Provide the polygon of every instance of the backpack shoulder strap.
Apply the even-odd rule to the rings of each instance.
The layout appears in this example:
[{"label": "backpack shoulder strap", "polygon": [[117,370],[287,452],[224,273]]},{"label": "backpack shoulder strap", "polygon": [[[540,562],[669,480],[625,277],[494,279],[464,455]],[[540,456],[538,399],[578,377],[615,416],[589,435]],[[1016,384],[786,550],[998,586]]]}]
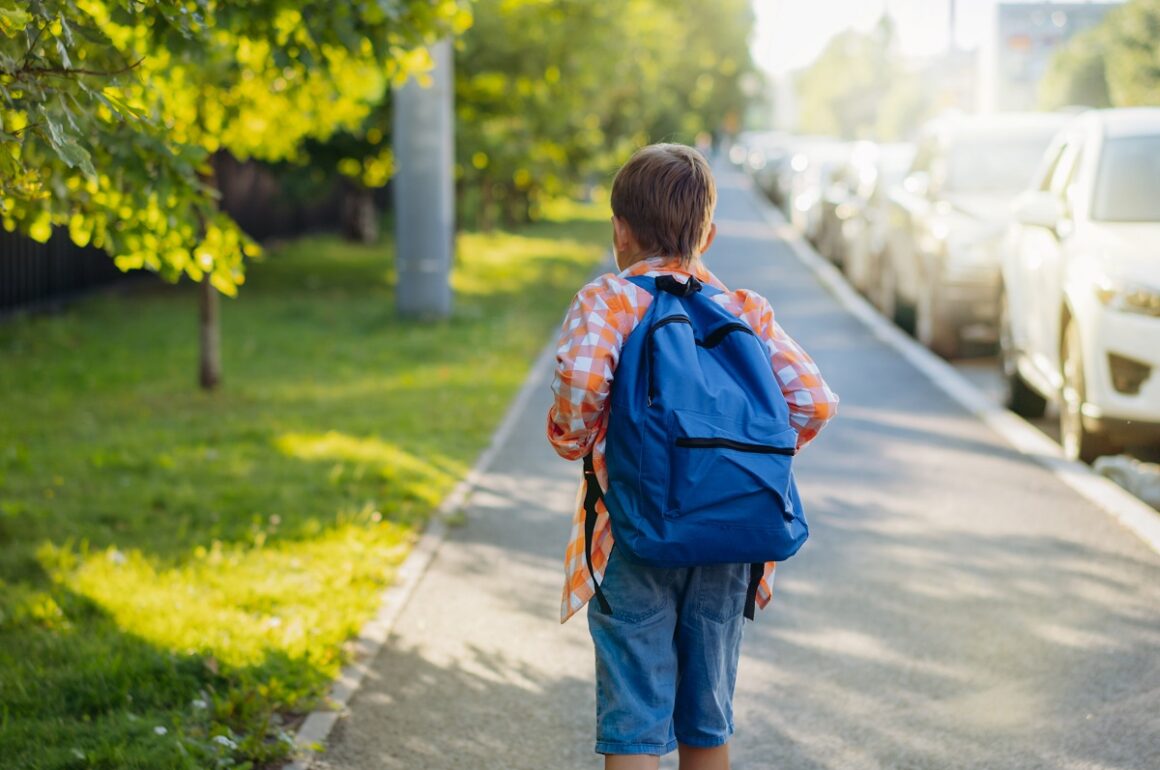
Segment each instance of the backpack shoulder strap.
[{"label": "backpack shoulder strap", "polygon": [[633,284],[648,291],[651,295],[655,296],[658,290],[656,285],[656,281],[655,277],[642,275],[628,277],[623,279]]},{"label": "backpack shoulder strap", "polygon": [[585,511],[585,554],[587,567],[594,586],[595,596],[602,614],[612,615],[612,610],[597,580],[593,567],[592,558],[593,538],[597,518],[596,503],[604,499],[603,491],[600,486],[594,467],[593,456],[591,452],[583,458],[585,489],[584,507]]},{"label": "backpack shoulder strap", "polygon": [[755,618],[756,602],[757,595],[762,579],[764,576],[765,567],[764,563],[751,563],[750,568],[749,581],[748,581],[744,611],[744,617],[752,622]]}]

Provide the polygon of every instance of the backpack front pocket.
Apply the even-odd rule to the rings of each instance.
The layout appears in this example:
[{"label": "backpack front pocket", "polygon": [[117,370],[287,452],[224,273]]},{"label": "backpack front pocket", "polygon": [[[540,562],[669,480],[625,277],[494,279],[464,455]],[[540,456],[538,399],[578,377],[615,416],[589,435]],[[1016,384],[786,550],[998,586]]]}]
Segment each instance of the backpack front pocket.
[{"label": "backpack front pocket", "polygon": [[767,421],[733,421],[687,411],[673,411],[669,430],[669,473],[665,517],[671,519],[694,517],[701,523],[713,523],[722,527],[763,530],[782,527],[795,517],[789,497],[791,459],[796,452],[797,433],[791,428]]}]

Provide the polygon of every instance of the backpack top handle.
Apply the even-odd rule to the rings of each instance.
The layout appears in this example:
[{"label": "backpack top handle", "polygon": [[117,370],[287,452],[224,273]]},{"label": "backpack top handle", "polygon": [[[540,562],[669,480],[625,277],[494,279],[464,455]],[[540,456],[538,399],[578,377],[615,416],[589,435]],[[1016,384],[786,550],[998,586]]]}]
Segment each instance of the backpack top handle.
[{"label": "backpack top handle", "polygon": [[655,284],[658,289],[679,297],[686,297],[701,291],[703,287],[702,282],[690,275],[687,282],[682,283],[671,275],[660,275],[655,280]]}]

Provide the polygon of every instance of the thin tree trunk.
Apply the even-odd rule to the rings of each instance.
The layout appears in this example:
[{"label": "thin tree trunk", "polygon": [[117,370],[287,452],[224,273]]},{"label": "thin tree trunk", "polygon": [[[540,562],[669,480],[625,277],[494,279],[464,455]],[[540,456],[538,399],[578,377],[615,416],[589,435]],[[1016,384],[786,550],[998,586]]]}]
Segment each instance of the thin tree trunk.
[{"label": "thin tree trunk", "polygon": [[494,202],[494,194],[493,183],[490,177],[485,177],[481,182],[481,198],[479,206],[479,228],[485,232],[491,232],[494,228],[493,210]]},{"label": "thin tree trunk", "polygon": [[219,303],[218,292],[212,285],[207,274],[201,279],[199,324],[200,338],[200,386],[205,390],[214,390],[221,382]]},{"label": "thin tree trunk", "polygon": [[360,184],[352,182],[344,184],[342,205],[343,233],[345,238],[352,241],[367,244],[375,244],[379,238],[379,216],[374,201],[374,191]]}]

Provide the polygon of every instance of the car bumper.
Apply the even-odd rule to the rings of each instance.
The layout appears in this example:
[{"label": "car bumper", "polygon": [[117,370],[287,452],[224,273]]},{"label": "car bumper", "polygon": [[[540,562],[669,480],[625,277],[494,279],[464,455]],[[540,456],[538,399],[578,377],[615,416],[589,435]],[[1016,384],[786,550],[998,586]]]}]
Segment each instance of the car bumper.
[{"label": "car bumper", "polygon": [[1090,342],[1084,345],[1086,356],[1087,395],[1084,414],[1085,424],[1110,430],[1119,435],[1130,434],[1139,438],[1151,437],[1160,439],[1160,344],[1160,318],[1105,310],[1101,308],[1094,313]]}]

